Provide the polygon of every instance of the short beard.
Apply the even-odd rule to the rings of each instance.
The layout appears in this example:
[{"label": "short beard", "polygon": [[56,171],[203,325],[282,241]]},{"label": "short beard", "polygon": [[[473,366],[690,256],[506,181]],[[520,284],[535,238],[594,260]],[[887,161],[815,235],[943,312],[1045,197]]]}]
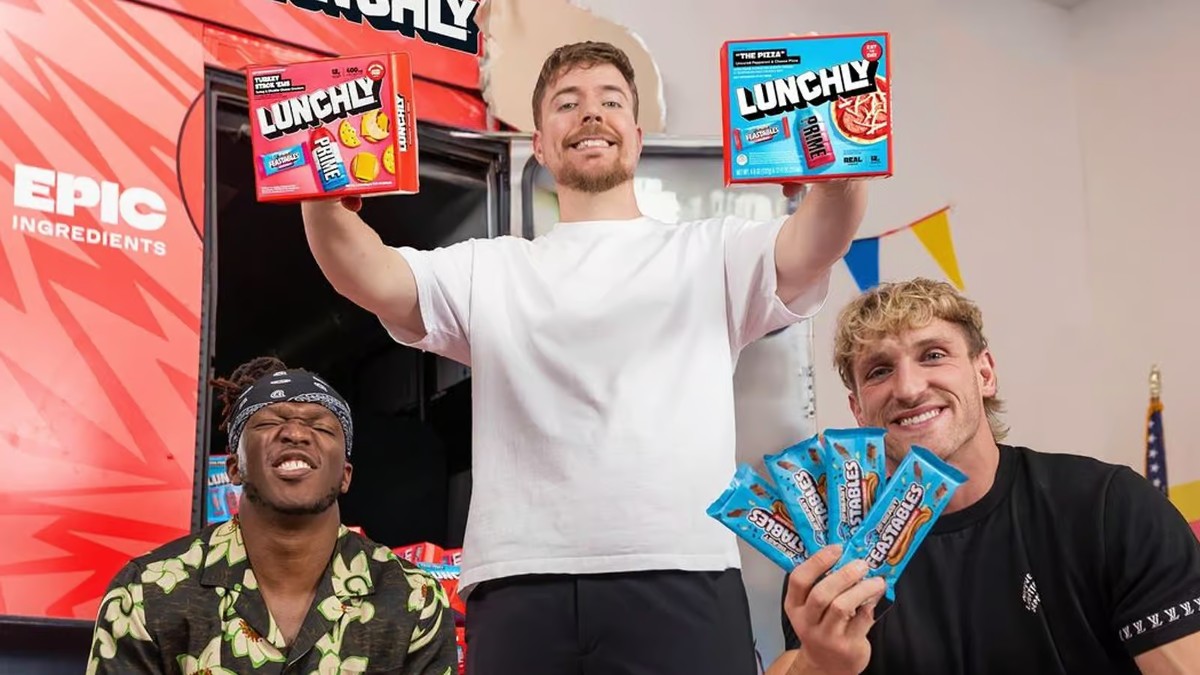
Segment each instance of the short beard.
[{"label": "short beard", "polygon": [[614,166],[598,174],[578,171],[568,164],[564,167],[561,175],[556,178],[563,187],[589,194],[597,194],[606,192],[632,179],[634,174],[621,164],[618,158]]},{"label": "short beard", "polygon": [[332,507],[337,501],[339,494],[339,489],[336,485],[325,495],[307,504],[282,507],[264,499],[254,484],[243,480],[243,496],[256,505],[282,515],[293,516],[306,516],[322,514]]}]

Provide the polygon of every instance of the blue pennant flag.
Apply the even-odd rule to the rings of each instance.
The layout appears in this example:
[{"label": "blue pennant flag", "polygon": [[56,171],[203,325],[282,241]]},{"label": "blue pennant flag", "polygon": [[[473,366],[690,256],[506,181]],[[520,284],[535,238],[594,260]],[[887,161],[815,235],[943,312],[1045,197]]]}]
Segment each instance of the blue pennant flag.
[{"label": "blue pennant flag", "polygon": [[879,238],[874,237],[854,240],[844,259],[861,292],[878,285],[880,273],[879,266]]}]

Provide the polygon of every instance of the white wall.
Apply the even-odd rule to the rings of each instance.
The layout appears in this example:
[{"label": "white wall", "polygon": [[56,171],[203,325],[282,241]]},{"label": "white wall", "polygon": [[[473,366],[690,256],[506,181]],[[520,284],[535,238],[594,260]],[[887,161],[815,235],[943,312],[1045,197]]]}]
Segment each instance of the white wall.
[{"label": "white wall", "polygon": [[[1099,454],[1105,447],[1105,429],[1094,423],[1100,395],[1091,384],[1099,365],[1088,358],[1092,294],[1087,285],[1088,248],[1080,136],[1074,87],[1074,55],[1068,12],[1034,0],[865,0],[849,3],[833,0],[700,0],[690,1],[578,0],[578,4],[629,27],[643,39],[659,65],[664,84],[669,134],[720,136],[718,53],[723,40],[794,33],[890,30],[893,41],[896,176],[872,185],[872,201],[861,235],[877,234],[952,203],[951,225],[967,291],[983,305],[988,332],[998,357],[1001,395],[1009,399],[1012,440],[1044,450]],[[815,321],[818,425],[853,426],[843,389],[829,361],[832,326],[837,309],[858,292],[848,272],[839,266],[827,310]],[[907,233],[881,241],[881,273],[884,278],[943,274],[913,235]],[[780,650],[778,605],[758,602],[754,618],[762,655],[769,663]],[[740,455],[778,450],[778,427],[763,431],[739,429]],[[1135,431],[1141,427],[1135,408],[1124,415]]]},{"label": "white wall", "polygon": [[1148,367],[1156,360],[1163,370],[1163,394],[1169,479],[1173,486],[1200,479],[1200,445],[1185,428],[1200,411],[1200,360],[1196,353],[1200,328],[1200,276],[1196,276],[1200,233],[1200,134],[1196,120],[1200,105],[1195,59],[1200,43],[1200,0],[1092,0],[1072,13],[1088,223],[1088,264],[1097,346],[1094,369],[1100,396],[1095,397],[1096,454],[1141,468],[1142,418],[1146,404]]}]

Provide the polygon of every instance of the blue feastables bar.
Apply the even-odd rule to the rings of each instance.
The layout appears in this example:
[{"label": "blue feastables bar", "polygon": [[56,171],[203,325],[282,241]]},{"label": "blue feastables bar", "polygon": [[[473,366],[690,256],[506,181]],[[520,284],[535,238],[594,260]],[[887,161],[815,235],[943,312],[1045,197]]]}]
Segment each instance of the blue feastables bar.
[{"label": "blue feastables bar", "polygon": [[303,145],[296,145],[291,147],[276,151],[262,156],[264,175],[271,176],[286,170],[307,165],[307,156]]},{"label": "blue feastables bar", "polygon": [[708,507],[707,514],[722,524],[783,570],[789,572],[807,558],[804,547],[804,542],[778,491],[749,466],[744,464],[739,466],[727,489]]},{"label": "blue feastables bar", "polygon": [[912,446],[891,477],[878,502],[874,504],[861,526],[844,545],[842,556],[834,566],[835,570],[858,558],[868,563],[868,577],[883,577],[886,583],[885,597],[890,601],[895,600],[895,586],[908,563],[936,522],[959,487],[969,480],[965,474],[923,447]]}]

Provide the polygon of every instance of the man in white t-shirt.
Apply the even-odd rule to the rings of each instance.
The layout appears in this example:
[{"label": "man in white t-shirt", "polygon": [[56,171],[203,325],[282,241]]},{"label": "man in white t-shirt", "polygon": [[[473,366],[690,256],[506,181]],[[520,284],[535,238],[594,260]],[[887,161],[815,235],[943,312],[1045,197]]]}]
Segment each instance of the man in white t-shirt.
[{"label": "man in white t-shirt", "polygon": [[816,184],[792,216],[765,223],[729,217],[677,224],[662,223],[640,213],[632,181],[642,146],[634,72],[624,52],[606,43],[587,42],[560,47],[546,60],[533,95],[535,155],[556,180],[561,222],[533,241],[515,237],[466,241],[432,251],[388,247],[357,215],[357,199],[304,203],[307,237],[317,262],[337,292],[377,315],[397,342],[454,359],[473,368],[473,493],[463,551],[461,584],[467,595],[468,672],[472,675],[653,672],[659,675],[751,675],[756,669],[748,609],[735,537],[705,512],[735,473],[733,374],[740,350],[766,334],[815,314],[824,302],[831,268],[847,250],[866,209],[866,188],[860,181]]}]

